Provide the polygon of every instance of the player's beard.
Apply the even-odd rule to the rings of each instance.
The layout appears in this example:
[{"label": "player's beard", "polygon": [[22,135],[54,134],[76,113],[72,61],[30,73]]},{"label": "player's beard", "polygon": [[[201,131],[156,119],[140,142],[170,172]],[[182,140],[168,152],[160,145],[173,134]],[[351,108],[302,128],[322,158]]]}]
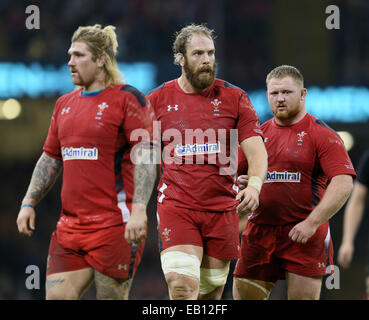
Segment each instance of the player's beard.
[{"label": "player's beard", "polygon": [[[72,82],[77,86],[81,86],[83,84],[83,80],[80,73],[76,70],[73,70],[75,72],[75,76],[71,75],[72,77]],[[72,70],[70,71],[72,72]]]},{"label": "player's beard", "polygon": [[279,111],[278,108],[278,106],[273,109],[275,110],[272,111],[275,117],[280,120],[290,120],[296,117],[301,111],[301,107],[299,103],[297,103],[292,107],[291,107],[284,105],[286,108],[287,109],[283,111]]},{"label": "player's beard", "polygon": [[[203,90],[211,86],[214,80],[215,74],[216,65],[214,62],[213,66],[210,65],[201,67],[197,70],[191,66],[188,62],[186,58],[185,57],[184,66],[183,66],[185,73],[186,77],[192,86],[197,89],[202,90]],[[201,76],[199,75],[203,72],[208,72],[208,76]]]}]

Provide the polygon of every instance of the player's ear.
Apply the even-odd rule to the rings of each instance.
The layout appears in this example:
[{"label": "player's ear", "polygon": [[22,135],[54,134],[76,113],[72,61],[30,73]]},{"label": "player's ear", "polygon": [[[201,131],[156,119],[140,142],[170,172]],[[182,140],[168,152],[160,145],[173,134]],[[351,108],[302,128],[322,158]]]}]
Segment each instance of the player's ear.
[{"label": "player's ear", "polygon": [[105,53],[103,53],[97,60],[97,65],[100,69],[101,68],[105,65],[107,57]]},{"label": "player's ear", "polygon": [[182,53],[180,53],[178,54],[179,58],[178,61],[180,66],[183,67],[184,65],[184,57]]},{"label": "player's ear", "polygon": [[301,91],[301,99],[304,100],[305,100],[305,98],[307,94],[307,89],[306,88],[302,88]]}]

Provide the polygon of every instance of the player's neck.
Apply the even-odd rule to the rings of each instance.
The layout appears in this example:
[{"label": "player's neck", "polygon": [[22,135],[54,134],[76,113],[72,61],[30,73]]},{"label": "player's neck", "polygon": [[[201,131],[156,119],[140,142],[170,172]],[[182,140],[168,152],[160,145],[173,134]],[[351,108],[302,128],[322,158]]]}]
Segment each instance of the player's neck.
[{"label": "player's neck", "polygon": [[200,93],[208,89],[208,87],[204,89],[200,89],[193,87],[189,81],[188,80],[184,73],[182,73],[182,74],[177,80],[177,82],[180,88],[186,93]]},{"label": "player's neck", "polygon": [[274,118],[276,123],[280,126],[289,126],[293,125],[297,123],[303,119],[307,113],[306,108],[305,110],[305,106],[295,117],[288,119],[282,119]]},{"label": "player's neck", "polygon": [[101,76],[101,75],[97,76],[96,77],[91,83],[83,85],[82,88],[84,92],[99,91],[97,90],[105,89],[106,85],[105,84],[105,75]]}]

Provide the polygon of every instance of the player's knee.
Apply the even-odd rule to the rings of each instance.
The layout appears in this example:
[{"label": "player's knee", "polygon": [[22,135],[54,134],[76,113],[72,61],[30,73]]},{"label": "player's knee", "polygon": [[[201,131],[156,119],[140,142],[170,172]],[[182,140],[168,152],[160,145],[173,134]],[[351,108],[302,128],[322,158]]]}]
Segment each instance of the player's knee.
[{"label": "player's knee", "polygon": [[197,299],[199,283],[197,279],[183,275],[175,273],[166,273],[166,279],[170,293],[170,297],[174,300],[178,300]]},{"label": "player's knee", "polygon": [[223,268],[213,269],[201,268],[200,271],[200,294],[203,295],[207,295],[214,291],[216,289],[220,287],[224,287],[226,283],[229,271],[229,263],[227,266]]},{"label": "player's knee", "polygon": [[320,290],[309,290],[309,291],[302,289],[303,290],[297,289],[295,290],[289,290],[288,295],[288,300],[319,300],[320,296]]},{"label": "player's knee", "polygon": [[234,278],[233,291],[234,299],[239,300],[268,300],[269,296],[274,285],[273,283],[243,278]]},{"label": "player's knee", "polygon": [[96,296],[98,300],[128,300],[129,292],[129,290],[128,289],[118,288],[112,288],[105,290],[101,290],[96,293]]},{"label": "player's knee", "polygon": [[200,274],[200,261],[197,256],[178,251],[170,251],[161,255],[161,261],[163,272],[164,272],[170,293],[171,299],[193,299],[198,293]]}]

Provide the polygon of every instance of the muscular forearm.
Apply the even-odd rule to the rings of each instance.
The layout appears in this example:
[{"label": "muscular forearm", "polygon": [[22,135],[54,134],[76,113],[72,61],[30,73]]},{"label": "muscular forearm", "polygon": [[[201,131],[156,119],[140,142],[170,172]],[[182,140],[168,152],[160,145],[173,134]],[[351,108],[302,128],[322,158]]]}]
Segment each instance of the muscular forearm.
[{"label": "muscular forearm", "polygon": [[135,190],[134,192],[133,203],[138,203],[142,204],[147,205],[151,195],[154,185],[156,178],[156,166],[153,164],[139,164],[135,166],[134,175]]},{"label": "muscular forearm", "polygon": [[142,154],[138,157],[136,157],[137,161],[136,162],[134,172],[134,183],[135,187],[134,191],[133,204],[143,204],[146,206],[148,203],[155,183],[156,177],[156,172],[157,168],[154,160],[155,158],[155,150],[144,146],[140,149],[135,152]]},{"label": "muscular forearm", "polygon": [[332,217],[344,204],[347,200],[352,190],[353,184],[351,176],[347,175],[339,175],[334,177],[333,177],[323,197],[319,203],[310,214],[306,220],[308,220],[314,224],[314,225],[319,226]]},{"label": "muscular forearm", "polygon": [[39,159],[36,165],[32,175],[31,181],[25,196],[22,203],[25,203],[35,205],[44,197],[54,184],[61,170],[62,166],[62,161],[53,158],[48,156],[47,154],[43,153]]},{"label": "muscular forearm", "polygon": [[245,140],[241,143],[241,148],[245,155],[247,159],[248,165],[248,177],[257,176],[264,182],[266,176],[268,165],[268,158],[266,150],[263,142],[261,137],[252,137]]}]

